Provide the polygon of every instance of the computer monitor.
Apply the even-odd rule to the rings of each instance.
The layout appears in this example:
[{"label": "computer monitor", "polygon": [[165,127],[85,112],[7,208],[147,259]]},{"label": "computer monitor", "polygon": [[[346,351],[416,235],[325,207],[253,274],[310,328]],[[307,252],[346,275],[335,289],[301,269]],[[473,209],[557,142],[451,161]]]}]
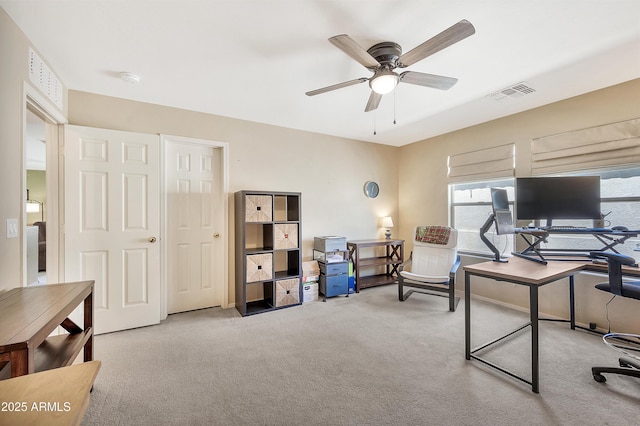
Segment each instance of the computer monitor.
[{"label": "computer monitor", "polygon": [[515,187],[516,199],[516,215],[519,220],[546,220],[549,227],[553,219],[599,219],[601,214],[600,197],[600,176],[565,176],[563,177],[537,177],[517,178]]},{"label": "computer monitor", "polygon": [[514,234],[513,219],[509,206],[508,195],[506,189],[491,188],[491,193],[492,205],[495,221],[496,231],[497,235]]}]

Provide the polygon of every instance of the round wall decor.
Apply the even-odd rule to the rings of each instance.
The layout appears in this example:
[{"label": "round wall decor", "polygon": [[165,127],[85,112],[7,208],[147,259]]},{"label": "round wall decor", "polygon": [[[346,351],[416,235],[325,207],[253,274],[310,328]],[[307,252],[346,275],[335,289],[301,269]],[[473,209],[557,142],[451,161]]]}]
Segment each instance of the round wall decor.
[{"label": "round wall decor", "polygon": [[379,192],[379,187],[377,183],[373,181],[367,181],[364,186],[364,191],[365,195],[369,198],[375,198],[378,196]]}]

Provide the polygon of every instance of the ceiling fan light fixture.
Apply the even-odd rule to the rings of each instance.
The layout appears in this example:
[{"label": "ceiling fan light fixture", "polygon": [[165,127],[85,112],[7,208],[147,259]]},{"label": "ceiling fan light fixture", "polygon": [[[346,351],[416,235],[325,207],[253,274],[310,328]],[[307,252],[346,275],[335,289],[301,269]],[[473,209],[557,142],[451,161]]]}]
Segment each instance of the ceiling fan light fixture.
[{"label": "ceiling fan light fixture", "polygon": [[372,90],[381,95],[388,94],[394,90],[399,81],[399,76],[395,73],[387,69],[382,69],[377,71],[369,83]]}]

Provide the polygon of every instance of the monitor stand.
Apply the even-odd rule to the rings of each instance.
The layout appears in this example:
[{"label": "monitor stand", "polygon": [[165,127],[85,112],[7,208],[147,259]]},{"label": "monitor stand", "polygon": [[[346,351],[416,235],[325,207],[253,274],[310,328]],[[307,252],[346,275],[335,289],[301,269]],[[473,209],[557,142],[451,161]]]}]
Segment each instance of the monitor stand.
[{"label": "monitor stand", "polygon": [[540,258],[536,258],[532,256],[526,255],[516,252],[512,252],[513,255],[527,260],[546,265],[548,264],[547,260],[546,260],[540,255],[539,254]]},{"label": "monitor stand", "polygon": [[499,250],[493,245],[485,235],[486,233],[495,222],[495,214],[492,212],[480,230],[480,237],[487,247],[493,252],[495,257],[493,260],[497,262],[506,263],[509,261],[506,259],[501,259]]}]

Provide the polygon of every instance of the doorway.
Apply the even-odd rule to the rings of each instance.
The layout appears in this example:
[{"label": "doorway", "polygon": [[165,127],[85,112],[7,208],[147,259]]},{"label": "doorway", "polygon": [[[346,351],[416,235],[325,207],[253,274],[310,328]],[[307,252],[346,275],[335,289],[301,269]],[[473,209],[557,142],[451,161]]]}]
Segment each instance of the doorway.
[{"label": "doorway", "polygon": [[22,186],[23,190],[22,239],[22,286],[59,282],[59,271],[58,262],[60,257],[58,243],[59,239],[58,228],[59,217],[58,208],[58,153],[59,125],[66,123],[67,119],[36,90],[25,83],[23,102],[23,165]]},{"label": "doorway", "polygon": [[[173,136],[161,136],[160,150],[155,135],[76,126],[65,126],[64,138],[65,164],[63,216],[65,224],[64,243],[64,275],[67,280],[95,279],[95,302],[96,334],[157,323],[170,313],[213,306],[228,307],[228,257],[227,144]],[[162,184],[157,176],[158,168],[166,175]],[[186,189],[180,193],[170,188]],[[168,185],[168,176],[175,185]],[[158,208],[158,195],[162,206]]]},{"label": "doorway", "polygon": [[27,285],[46,284],[46,208],[47,204],[46,193],[46,121],[35,114],[27,107],[26,114],[25,160],[27,197],[26,202],[26,241]]}]

